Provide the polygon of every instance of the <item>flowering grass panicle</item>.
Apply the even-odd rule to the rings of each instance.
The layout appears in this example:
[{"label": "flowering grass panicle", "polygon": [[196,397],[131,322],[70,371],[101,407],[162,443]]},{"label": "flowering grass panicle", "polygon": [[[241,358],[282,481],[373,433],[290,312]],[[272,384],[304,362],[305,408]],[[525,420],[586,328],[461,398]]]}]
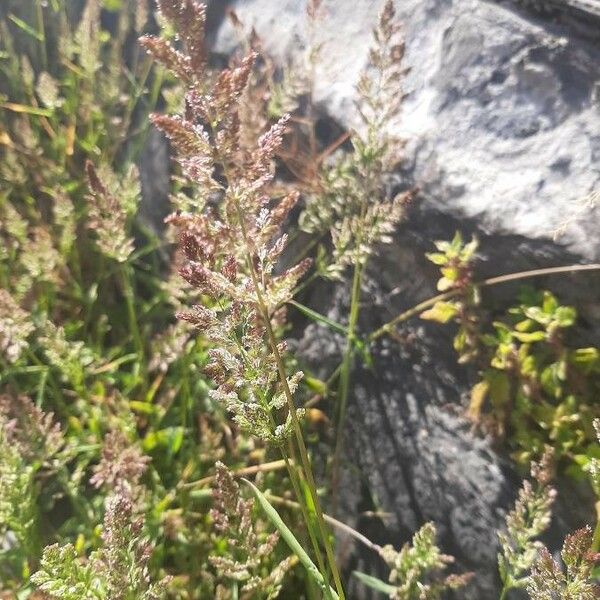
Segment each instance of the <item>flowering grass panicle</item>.
[{"label": "flowering grass panicle", "polygon": [[60,600],[103,599],[118,600],[158,600],[164,597],[166,580],[154,583],[149,580],[148,564],[152,551],[152,547],[143,535],[143,518],[134,515],[134,506],[127,487],[123,487],[107,498],[101,537],[102,547],[92,552],[88,559],[80,556],[72,544],[61,545],[54,544],[45,548],[38,571],[31,578],[40,590]]},{"label": "flowering grass panicle", "polygon": [[600,586],[597,579],[593,574],[593,570],[600,561],[600,554],[592,550],[593,534],[591,528],[585,527],[566,537],[561,552],[561,557],[565,570],[554,560],[547,548],[543,547],[540,552],[539,556],[533,566],[531,575],[528,581],[527,588],[531,600],[550,600],[558,598],[566,600],[596,600],[600,594]]},{"label": "flowering grass panicle", "polygon": [[4,573],[0,571],[3,577],[9,577],[27,568],[27,558],[37,554],[39,539],[37,532],[39,515],[36,499],[35,467],[21,451],[21,445],[15,443],[14,426],[4,415],[0,414],[0,538],[3,547],[0,554],[7,558],[2,565]]},{"label": "flowering grass panicle", "polygon": [[120,431],[112,431],[105,436],[100,462],[94,468],[94,473],[89,482],[96,488],[104,487],[109,490],[115,490],[125,486],[136,489],[151,459],[130,443],[124,433]]},{"label": "flowering grass panicle", "polygon": [[551,516],[551,507],[554,501],[556,494],[555,490],[549,485],[552,477],[552,454],[549,447],[539,463],[532,463],[531,472],[534,482],[525,481],[513,509],[506,518],[507,530],[499,533],[501,548],[498,558],[500,576],[503,586],[501,599],[513,588],[524,588],[528,581],[528,573],[536,560],[539,550],[544,546],[536,539],[550,526]]},{"label": "flowering grass panicle", "polygon": [[54,222],[58,230],[58,242],[57,247],[62,257],[68,257],[76,240],[76,218],[74,205],[70,198],[60,190],[52,190]]},{"label": "flowering grass panicle", "polygon": [[[268,186],[274,175],[273,161],[285,133],[287,118],[282,118],[260,137],[253,148],[244,148],[240,142],[240,100],[247,86],[256,58],[253,51],[235,65],[213,77],[205,69],[205,57],[200,48],[193,45],[197,23],[203,24],[204,10],[193,2],[161,2],[162,14],[179,27],[183,51],[176,50],[157,38],[146,38],[141,41],[151,54],[182,78],[187,85],[185,114],[176,116],[154,115],[153,122],[171,139],[184,174],[196,185],[199,196],[196,211],[173,214],[167,221],[178,229],[183,260],[180,272],[185,281],[211,300],[208,306],[199,306],[180,313],[181,318],[197,326],[213,346],[207,371],[219,387],[210,394],[225,405],[241,428],[266,441],[280,443],[291,434],[293,417],[288,413],[283,422],[277,422],[278,411],[287,403],[277,385],[277,365],[266,338],[280,305],[290,298],[295,285],[309,267],[307,260],[282,272],[276,272],[277,261],[285,248],[287,237],[278,232],[299,197],[294,193],[275,200],[268,195]],[[193,26],[180,15],[194,12],[196,21]],[[292,387],[300,376],[294,376],[287,384]]]},{"label": "flowering grass panicle", "polygon": [[[284,423],[279,425],[274,422],[274,415],[286,406],[286,398],[277,385],[277,366],[273,356],[265,347],[264,339],[265,331],[255,313],[240,303],[234,303],[225,317],[215,310],[197,306],[190,312],[182,313],[181,317],[195,324],[204,334],[213,347],[208,351],[209,359],[205,371],[218,386],[209,393],[211,397],[225,406],[233,415],[234,420],[242,430],[251,433],[266,442],[280,444],[288,438],[292,430],[291,418],[289,414]],[[287,380],[290,390],[294,392],[302,375],[298,373]],[[298,415],[303,414],[298,408]]]},{"label": "flowering grass panicle", "polygon": [[37,226],[32,228],[29,234],[28,242],[23,249],[21,256],[21,264],[25,271],[25,275],[18,284],[18,289],[24,293],[28,292],[32,284],[37,282],[58,283],[60,280],[60,272],[64,266],[65,262],[64,258],[55,246],[51,234],[47,227]]},{"label": "flowering grass panicle", "polygon": [[66,260],[64,255],[60,252],[53,238],[53,232],[48,224],[34,223],[22,217],[16,209],[9,203],[5,203],[0,210],[0,237],[5,247],[3,252],[0,256],[0,266],[5,268],[8,278],[5,287],[10,290],[16,300],[21,301],[32,296],[36,286],[54,286],[60,283],[64,274]]},{"label": "flowering grass panicle", "polygon": [[42,513],[40,508],[41,482],[62,470],[69,459],[69,448],[62,430],[52,414],[43,412],[29,397],[1,394],[0,399],[0,542],[0,576],[7,581],[22,573],[29,574],[42,548]]},{"label": "flowering grass panicle", "polygon": [[[96,233],[98,246],[103,254],[121,263],[126,262],[134,249],[133,239],[127,237],[128,225],[128,220],[135,212],[139,195],[139,186],[135,170],[130,171],[130,176],[124,180],[130,183],[113,192],[103,180],[104,179],[89,160],[86,165],[86,170],[90,192],[88,199],[88,227]],[[110,171],[104,167],[104,174],[107,175]]]},{"label": "flowering grass panicle", "polygon": [[5,272],[8,280],[4,284],[18,301],[30,301],[35,296],[37,288],[52,289],[64,283],[67,272],[68,255],[73,243],[75,232],[75,225],[72,205],[66,196],[52,193],[52,219],[44,219],[42,210],[21,209],[27,218],[21,215],[11,202],[0,202],[0,238],[5,248],[0,255],[0,266]]},{"label": "flowering grass panicle", "polygon": [[65,54],[69,54],[79,56],[81,67],[87,74],[92,75],[98,71],[101,66],[100,59],[100,41],[99,37],[101,13],[101,5],[97,2],[93,0],[88,0],[85,5],[80,21],[73,37],[64,47]]},{"label": "flowering grass panicle", "polygon": [[28,312],[22,309],[10,293],[6,290],[0,288],[0,352],[5,361],[9,363],[15,363],[29,346],[28,338],[35,329],[35,327]]},{"label": "flowering grass panicle", "polygon": [[440,598],[445,591],[458,589],[466,585],[473,575],[471,574],[441,576],[441,572],[454,561],[454,557],[442,554],[436,544],[436,530],[433,523],[427,523],[414,535],[411,544],[407,544],[398,552],[390,544],[381,549],[381,555],[391,569],[389,579],[395,590],[391,592],[389,597],[393,600],[419,600],[423,598],[434,600]]},{"label": "flowering grass panicle", "polygon": [[257,531],[252,513],[254,501],[241,499],[239,487],[226,467],[218,461],[216,467],[216,479],[213,491],[213,508],[210,514],[216,531],[227,537],[228,550],[227,554],[210,556],[210,560],[221,578],[238,581],[241,585],[239,597],[249,599],[258,594],[261,598],[272,599],[279,595],[283,578],[294,562],[290,556],[277,564],[273,564],[272,556],[279,539],[279,534]]},{"label": "flowering grass panicle", "polygon": [[51,467],[54,459],[65,446],[66,442],[61,426],[55,419],[54,414],[43,412],[29,397],[4,394],[0,396],[0,416],[3,420],[3,427],[7,442],[16,447],[24,458],[41,466]]},{"label": "flowering grass panicle", "polygon": [[106,598],[118,600],[131,600],[139,598],[143,600],[154,600],[163,597],[165,590],[162,582],[154,584],[149,580],[148,565],[152,552],[152,546],[143,536],[143,519],[134,514],[134,503],[125,488],[121,487],[118,491],[107,499],[102,537],[103,547],[92,559],[95,568],[103,573],[106,581]]},{"label": "flowering grass panicle", "polygon": [[192,333],[191,329],[186,322],[180,320],[175,323],[170,325],[155,336],[151,343],[151,356],[148,368],[150,372],[166,373],[171,365],[177,361],[185,352],[185,347],[190,340]]},{"label": "flowering grass panicle", "polygon": [[407,70],[403,67],[404,49],[401,28],[397,21],[393,2],[387,0],[380,15],[378,25],[373,31],[374,45],[370,52],[370,64],[360,77],[357,86],[359,97],[357,108],[363,126],[351,135],[353,153],[343,154],[337,162],[324,168],[319,187],[323,192],[308,197],[305,209],[300,218],[300,226],[310,234],[330,233],[332,244],[331,256],[320,265],[321,275],[340,280],[348,267],[355,265],[364,266],[377,244],[390,242],[392,233],[404,214],[407,203],[412,199],[414,192],[402,192],[390,197],[386,177],[400,160],[404,141],[390,134],[390,126],[400,113],[403,95],[398,89]]},{"label": "flowering grass panicle", "polygon": [[3,255],[4,260],[8,260],[8,254],[16,252],[27,243],[28,229],[29,229],[27,220],[23,218],[16,208],[9,202],[4,201],[0,206],[2,220],[0,224],[0,229],[2,233],[4,249],[3,250]]},{"label": "flowering grass panicle", "polygon": [[206,6],[194,0],[183,0],[179,1],[167,0],[156,0],[160,15],[175,28],[177,38],[181,43],[182,51],[175,49],[170,42],[160,37],[143,36],[139,42],[158,61],[174,73],[184,84],[188,85],[204,78],[207,64],[207,56],[205,40]]},{"label": "flowering grass panicle", "polygon": [[57,326],[47,319],[40,328],[38,341],[48,360],[59,372],[62,380],[71,384],[77,392],[82,389],[86,375],[91,368],[95,360],[94,352],[81,340],[77,341],[68,340],[63,326]]}]

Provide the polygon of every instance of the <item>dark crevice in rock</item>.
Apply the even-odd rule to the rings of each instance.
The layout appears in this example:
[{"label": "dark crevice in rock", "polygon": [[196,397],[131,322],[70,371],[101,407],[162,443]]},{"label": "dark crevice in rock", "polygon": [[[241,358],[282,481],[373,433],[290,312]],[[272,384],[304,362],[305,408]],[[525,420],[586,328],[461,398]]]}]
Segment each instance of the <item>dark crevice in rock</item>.
[{"label": "dark crevice in rock", "polygon": [[534,21],[546,22],[550,25],[558,25],[563,27],[582,38],[595,42],[600,41],[600,32],[598,28],[600,24],[600,4],[595,0],[485,0],[494,2],[516,11],[521,16],[530,18]]}]

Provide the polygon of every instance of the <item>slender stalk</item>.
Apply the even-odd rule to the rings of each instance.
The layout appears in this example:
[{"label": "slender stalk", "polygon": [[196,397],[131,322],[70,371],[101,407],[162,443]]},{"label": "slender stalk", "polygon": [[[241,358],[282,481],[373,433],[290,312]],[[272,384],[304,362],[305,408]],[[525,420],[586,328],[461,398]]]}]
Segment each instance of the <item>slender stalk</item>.
[{"label": "slender stalk", "polygon": [[363,228],[368,202],[374,190],[371,172],[369,170],[365,187],[365,192],[361,199],[360,216],[359,222],[361,225],[355,243],[357,254],[353,274],[349,321],[346,339],[346,347],[341,367],[339,383],[339,398],[337,408],[336,439],[332,467],[333,512],[336,513],[337,496],[339,480],[340,460],[343,447],[343,437],[349,390],[351,370],[354,356],[354,346],[360,307],[360,298],[362,274],[366,266],[367,256],[361,257],[360,252],[363,239]]},{"label": "slender stalk", "polygon": [[[326,583],[325,590],[327,598],[331,598],[331,591],[329,577],[329,571],[325,568],[325,564],[311,517],[310,516],[305,502],[299,502],[298,505],[302,513],[316,558],[319,570],[323,575]],[[282,446],[281,450],[292,484],[296,497],[300,500],[303,496],[298,475],[295,469],[295,464],[290,461],[284,448]],[[290,452],[295,455],[293,446],[290,442]]]},{"label": "slender stalk", "polygon": [[[318,567],[324,578],[326,583],[325,593],[328,600],[333,600],[330,587],[329,572],[326,568],[318,538],[319,532],[315,531],[315,526],[312,519],[309,514],[307,506],[302,491],[300,477],[296,469],[298,462],[294,446],[291,440],[288,440],[288,452],[282,444],[280,450],[284,464],[287,469],[294,492],[297,498],[302,501],[300,505],[304,520],[315,555],[317,561]],[[272,427],[275,428],[276,424],[273,414],[270,412],[269,417]]]},{"label": "slender stalk", "polygon": [[276,339],[267,313],[263,312],[270,345],[275,358],[280,378],[288,404],[296,439],[305,476],[315,509],[318,524],[337,592],[340,600],[344,600],[345,596],[342,586],[341,580],[326,527],[311,467],[292,395],[287,380],[284,363],[278,349]]},{"label": "slender stalk", "polygon": [[[571,265],[559,267],[552,267],[512,273],[494,277],[475,283],[474,286],[486,287],[519,280],[549,275],[573,272],[600,270],[600,264],[586,264],[582,265]],[[383,336],[392,332],[394,328],[398,323],[402,322],[432,306],[437,302],[446,300],[461,294],[462,290],[456,289],[435,296],[424,301],[401,313],[369,335],[369,341],[374,341]]]},{"label": "slender stalk", "polygon": [[[259,473],[275,471],[286,467],[286,463],[285,459],[282,459],[266,463],[262,463],[239,469],[231,472],[233,477],[242,477]],[[211,484],[215,480],[215,476],[211,475],[198,480],[193,481],[180,484],[180,487],[186,488],[203,487]]]},{"label": "slender stalk", "polygon": [[88,526],[92,526],[92,518],[84,500],[84,496],[75,492],[70,484],[72,480],[71,475],[63,465],[57,474],[57,478],[61,485],[65,493],[68,497],[74,510],[79,516]]},{"label": "slender stalk", "polygon": [[[324,514],[324,520],[333,527],[338,529],[349,535],[367,547],[375,552],[380,553],[382,549],[382,547],[368,539],[368,538],[348,525],[327,514]],[[293,501],[267,493],[266,496],[270,501],[276,504],[293,508],[301,508],[301,505]]]},{"label": "slender stalk", "polygon": [[191,410],[192,397],[190,385],[190,380],[189,376],[191,368],[192,359],[189,352],[184,355],[181,376],[181,386],[180,390],[181,398],[181,423],[185,430],[188,426],[188,420]]},{"label": "slender stalk", "polygon": [[600,500],[597,501],[595,506],[596,510],[596,523],[593,535],[592,544],[590,551],[596,553],[600,551]]},{"label": "slender stalk", "polygon": [[332,465],[332,483],[334,514],[339,483],[340,462],[344,439],[344,425],[347,409],[351,371],[354,355],[354,345],[360,307],[360,291],[363,266],[359,261],[354,268],[349,321],[346,338],[346,347],[340,372],[339,389],[339,396],[337,409],[336,439]]},{"label": "slender stalk", "polygon": [[[5,381],[8,381],[10,385],[14,389],[20,389],[16,379],[13,367],[6,361],[2,355],[0,355],[0,383],[4,385]],[[28,349],[28,355],[32,351]],[[48,370],[46,367],[46,373]]]},{"label": "slender stalk", "polygon": [[[236,211],[247,253],[247,261],[253,285],[257,298],[257,305],[265,326],[270,347],[276,362],[279,377],[286,399],[304,474],[311,496],[314,507],[321,536],[338,595],[341,600],[345,599],[344,593],[338,568],[335,559],[325,523],[307,450],[304,441],[294,401],[289,387],[284,363],[278,348],[277,340],[271,324],[270,316],[264,300],[256,271],[249,251],[250,245],[244,221],[244,216],[237,198],[235,202]],[[298,499],[302,502],[301,494]]]},{"label": "slender stalk", "polygon": [[[165,77],[165,71],[162,67],[158,66],[153,70],[154,76],[151,88],[147,102],[146,108],[147,114],[156,110]],[[150,121],[145,118],[143,124],[128,136],[133,138],[127,149],[127,159],[134,161],[139,155],[142,148],[143,142],[150,127]]]},{"label": "slender stalk", "polygon": [[41,0],[36,0],[36,12],[38,31],[40,35],[41,55],[43,68],[46,69],[48,68],[48,62],[46,46],[46,35],[44,21],[43,9]]},{"label": "slender stalk", "polygon": [[[318,540],[319,532],[315,532],[315,525],[312,518],[310,517],[301,487],[300,476],[296,470],[295,466],[298,462],[294,446],[291,440],[288,440],[288,446],[290,459],[283,445],[279,448],[283,457],[283,461],[286,467],[296,496],[299,500],[303,500],[300,505],[309,536],[317,561],[319,570],[323,575],[326,582],[325,594],[328,600],[333,600],[330,587],[329,572],[325,567],[325,563]],[[275,429],[276,423],[272,412],[269,411],[269,418],[272,428]],[[236,342],[245,361],[246,359],[245,350],[236,338]],[[249,255],[248,254],[247,261],[249,269],[254,272]],[[261,396],[264,403],[267,400]]]},{"label": "slender stalk", "polygon": [[[135,85],[131,91],[122,121],[122,137],[116,140],[110,154],[111,156],[115,156],[120,146],[125,142],[128,137],[134,111],[139,100],[144,94],[146,90],[145,86],[152,69],[152,61],[147,59],[142,73],[138,81],[135,81]],[[136,44],[135,48],[136,58],[138,55],[139,47]],[[135,67],[132,73],[136,73]]]},{"label": "slender stalk", "polygon": [[57,406],[61,411],[63,416],[68,417],[70,413],[69,409],[65,403],[61,389],[59,385],[56,381],[52,373],[51,367],[43,363],[33,351],[30,347],[26,349],[26,354],[30,361],[39,367],[45,369],[48,375],[47,379],[54,394]]},{"label": "slender stalk", "polygon": [[138,325],[137,317],[135,307],[135,295],[132,282],[131,266],[125,262],[120,270],[121,280],[123,292],[125,298],[129,324],[130,330],[136,351],[139,357],[139,364],[142,371],[144,370],[145,360],[144,348]]}]

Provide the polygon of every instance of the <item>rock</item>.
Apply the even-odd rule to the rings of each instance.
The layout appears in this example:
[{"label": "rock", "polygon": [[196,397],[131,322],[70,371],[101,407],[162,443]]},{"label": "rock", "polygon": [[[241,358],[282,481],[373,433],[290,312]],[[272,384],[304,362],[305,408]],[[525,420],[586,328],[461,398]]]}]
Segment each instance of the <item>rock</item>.
[{"label": "rock", "polygon": [[[395,5],[405,25],[407,48],[406,65],[412,68],[405,83],[405,111],[397,130],[408,139],[405,176],[419,183],[426,203],[451,215],[477,218],[480,227],[490,232],[519,234],[532,239],[548,238],[575,210],[574,203],[598,186],[600,179],[600,105],[597,94],[600,77],[600,47],[579,37],[573,28],[514,11],[511,4],[488,3],[481,0],[399,0]],[[354,86],[368,56],[372,28],[382,1],[359,0],[349,3],[324,0],[324,17],[315,30],[315,44],[322,44],[321,59],[317,71],[314,96],[321,110],[347,128],[357,124]],[[269,53],[283,63],[305,51],[309,36],[304,1],[240,0],[231,4],[244,24],[255,27]],[[570,250],[592,261],[600,258],[599,214],[588,212],[569,226],[561,242]],[[238,38],[226,21],[217,35],[216,48],[230,52]]]}]

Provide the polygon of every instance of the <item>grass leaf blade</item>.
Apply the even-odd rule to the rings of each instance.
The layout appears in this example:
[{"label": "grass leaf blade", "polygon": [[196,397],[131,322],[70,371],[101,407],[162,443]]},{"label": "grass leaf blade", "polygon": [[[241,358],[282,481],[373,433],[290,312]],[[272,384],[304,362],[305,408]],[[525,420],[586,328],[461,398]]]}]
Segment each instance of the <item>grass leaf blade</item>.
[{"label": "grass leaf blade", "polygon": [[[278,531],[283,539],[302,564],[311,578],[313,579],[322,590],[326,591],[326,584],[323,576],[292,532],[283,521],[276,510],[258,488],[246,479],[242,479],[251,489],[268,518]],[[338,595],[333,589],[329,588],[329,597],[334,600],[338,600]]]},{"label": "grass leaf blade", "polygon": [[8,17],[14,24],[27,34],[35,39],[40,42],[44,42],[44,38],[43,34],[39,32],[27,23],[13,14],[10,14]]},{"label": "grass leaf blade", "polygon": [[358,571],[353,571],[353,575],[360,581],[365,585],[370,588],[385,594],[389,596],[397,591],[395,587],[377,578],[362,572]]},{"label": "grass leaf blade", "polygon": [[322,323],[333,330],[344,335],[347,335],[347,328],[344,326],[315,311],[304,305],[293,300],[289,300],[288,303],[296,308],[306,316],[316,322]]}]

